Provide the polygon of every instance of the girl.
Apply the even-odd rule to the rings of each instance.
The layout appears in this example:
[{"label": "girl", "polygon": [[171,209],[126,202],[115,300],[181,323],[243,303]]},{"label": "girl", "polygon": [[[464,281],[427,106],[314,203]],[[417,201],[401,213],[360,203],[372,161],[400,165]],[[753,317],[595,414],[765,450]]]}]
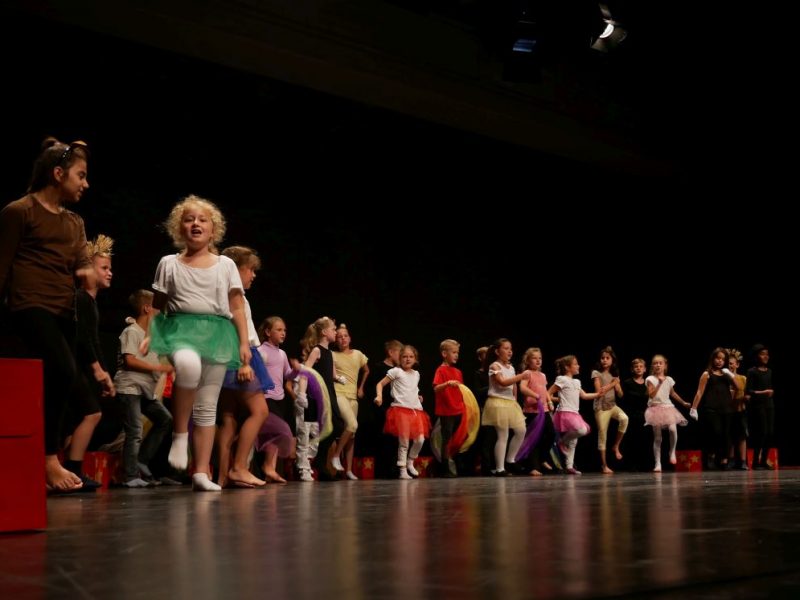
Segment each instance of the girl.
[{"label": "girl", "polygon": [[612,347],[608,346],[601,351],[599,361],[591,375],[593,380],[595,391],[599,392],[604,386],[608,390],[594,401],[593,406],[596,421],[598,428],[598,448],[601,460],[601,470],[605,475],[614,473],[607,465],[606,448],[608,427],[611,419],[618,420],[618,425],[616,438],[612,449],[617,460],[622,460],[622,455],[619,449],[620,444],[628,425],[628,417],[616,403],[616,398],[624,396],[620,383],[616,356]]},{"label": "girl", "polygon": [[[230,485],[249,488],[265,485],[266,482],[254,476],[248,469],[247,460],[258,433],[268,416],[268,408],[264,396],[264,392],[275,387],[267,372],[260,354],[255,350],[260,344],[252,319],[252,315],[248,299],[243,295],[244,310],[251,355],[250,367],[254,376],[250,381],[242,381],[244,366],[238,370],[229,370],[226,374],[223,391],[220,400],[220,409],[222,424],[217,433],[217,444],[219,456],[219,471],[218,484],[223,487]],[[251,286],[261,265],[260,259],[254,250],[243,246],[231,246],[222,251],[222,256],[229,258],[236,264],[245,293]],[[245,409],[247,416],[239,429],[238,440],[232,466],[230,462],[230,452],[236,435],[238,410],[239,406]]]},{"label": "girl", "polygon": [[[530,372],[526,371],[516,376],[511,361],[513,353],[511,343],[507,338],[499,338],[488,348],[486,362],[493,361],[488,365],[489,383],[488,397],[482,415],[482,425],[494,427],[497,434],[494,450],[495,468],[491,474],[501,477],[506,476],[505,463],[515,466],[517,453],[524,439],[525,433],[525,419],[521,409],[516,400],[516,384],[524,379],[530,379]],[[513,436],[510,446],[508,442],[509,429],[513,430]]]},{"label": "girl", "polygon": [[81,470],[85,453],[102,415],[101,411],[100,396],[112,398],[115,394],[115,387],[109,374],[105,369],[99,335],[99,316],[96,299],[98,291],[110,287],[112,278],[111,263],[112,239],[102,234],[88,243],[87,248],[96,276],[84,281],[76,296],[77,328],[78,326],[76,356],[79,367],[89,383],[90,393],[80,398],[70,417],[76,426],[71,436],[66,453],[65,467],[79,476],[83,482],[83,489],[97,489],[101,484],[86,477]]},{"label": "girl", "polygon": [[[296,375],[285,352],[279,347],[286,339],[286,325],[282,318],[271,315],[260,324],[258,333],[263,342],[258,349],[274,387],[266,392],[266,400],[270,414],[258,436],[258,445],[265,453],[262,469],[268,480],[280,483],[287,482],[277,471],[277,461],[279,450],[284,444],[272,443],[273,437],[269,430],[274,430],[273,423],[280,425],[277,421],[283,421],[289,430],[290,438],[288,452],[284,449],[283,456],[288,457],[294,454],[295,442],[295,422],[294,399],[292,388],[292,380]],[[286,393],[290,394],[287,401]]]},{"label": "girl", "polygon": [[340,414],[333,382],[337,379],[332,353],[328,346],[336,339],[336,323],[328,317],[321,317],[309,326],[301,343],[304,366],[315,369],[321,376],[330,396],[332,427],[332,435],[313,442],[309,441],[310,430],[304,431],[312,422],[317,422],[321,430],[320,422],[323,416],[319,414],[319,406],[307,400],[303,386],[297,400],[304,410],[303,421],[303,434],[300,430],[301,422],[298,418],[298,438],[297,459],[298,467],[301,471],[301,480],[310,481],[310,454],[325,456],[325,467],[317,470],[320,477],[333,478],[337,471],[342,470],[341,464],[335,465],[332,460],[339,455],[335,441],[344,431],[344,423]]},{"label": "girl", "polygon": [[645,425],[644,415],[649,401],[649,396],[645,380],[645,376],[647,369],[645,360],[641,358],[636,358],[631,361],[630,366],[631,377],[623,381],[622,385],[623,391],[625,411],[629,418],[629,426],[627,431],[628,439],[627,444],[629,451],[632,446],[634,450],[633,467],[637,470],[642,471],[651,469],[648,463],[646,449],[650,442],[644,439]]},{"label": "girl", "polygon": [[736,348],[728,350],[729,356],[729,368],[738,383],[734,399],[734,410],[731,421],[731,431],[732,445],[729,450],[729,462],[734,459],[734,455],[738,454],[735,467],[740,470],[748,470],[746,452],[748,434],[745,407],[747,380],[745,376],[737,373],[741,364],[742,354]]},{"label": "girl", "polygon": [[556,360],[556,369],[559,374],[554,383],[548,391],[550,395],[558,395],[558,408],[553,418],[555,429],[560,436],[558,447],[565,456],[566,461],[565,468],[566,473],[580,476],[581,472],[574,468],[574,457],[578,438],[585,436],[591,431],[590,427],[583,419],[579,413],[579,400],[593,400],[599,397],[614,387],[614,383],[607,384],[594,393],[586,393],[582,389],[580,380],[574,379],[580,369],[577,359],[574,355],[568,355]]},{"label": "girl", "polygon": [[357,428],[358,400],[364,396],[364,385],[369,374],[368,359],[363,353],[350,347],[351,339],[347,326],[343,323],[337,328],[336,337],[336,344],[339,350],[333,353],[335,368],[340,377],[344,377],[345,383],[336,383],[337,400],[340,411],[345,421],[345,430],[338,444],[338,454],[333,458],[333,463],[337,470],[341,470],[341,454],[345,454],[346,477],[351,480],[357,479],[352,470],[354,447],[354,439]]},{"label": "girl", "polygon": [[[397,459],[400,479],[408,480],[420,475],[414,466],[414,461],[421,449],[425,439],[430,435],[430,420],[422,405],[422,397],[419,393],[420,374],[414,368],[418,362],[418,351],[412,346],[404,344],[400,356],[400,367],[391,368],[385,377],[376,384],[375,404],[381,406],[384,386],[391,383],[391,396],[393,400],[387,412],[384,432],[397,437],[399,441]],[[409,449],[410,440],[414,441]]]},{"label": "girl", "polygon": [[698,388],[691,407],[690,416],[696,420],[698,419],[697,406],[703,401],[704,442],[706,455],[706,468],[711,469],[715,468],[715,463],[722,468],[727,468],[727,461],[730,433],[730,421],[733,410],[733,388],[738,389],[739,384],[731,371],[727,368],[729,357],[727,352],[724,348],[718,347],[710,355],[707,369],[702,374],[699,381]]},{"label": "girl", "polygon": [[[532,457],[533,469],[530,474],[534,476],[542,476],[542,469],[552,472],[553,468],[546,460],[541,461],[541,449],[548,450],[553,444],[555,437],[555,432],[551,415],[554,407],[552,399],[547,391],[547,378],[541,370],[542,362],[542,351],[538,348],[529,348],[523,356],[521,368],[530,373],[529,378],[520,381],[520,390],[524,398],[523,411],[528,429],[525,440],[517,458],[522,458],[529,443],[532,447]],[[541,425],[532,425],[537,419],[541,419]],[[537,439],[529,440],[534,435]]]},{"label": "girl", "polygon": [[56,492],[71,492],[82,487],[81,479],[58,462],[60,418],[65,407],[88,395],[89,391],[75,364],[74,346],[76,333],[75,314],[75,277],[85,281],[95,277],[88,254],[83,219],[65,207],[79,201],[89,186],[87,175],[88,148],[84,142],[62,143],[52,137],[43,141],[40,153],[34,164],[27,195],[7,205],[0,213],[0,302],[7,291],[7,304],[13,316],[12,321],[22,339],[26,341],[33,358],[42,359],[44,368],[45,482],[49,490]]},{"label": "girl", "polygon": [[146,353],[150,343],[155,352],[168,356],[176,371],[173,396],[174,430],[168,461],[176,469],[187,469],[188,425],[190,414],[194,422],[193,443],[195,472],[192,477],[193,489],[199,491],[218,491],[222,488],[210,480],[209,466],[214,439],[217,401],[227,369],[240,369],[239,379],[246,382],[252,380],[252,371],[249,367],[251,356],[244,306],[242,282],[236,265],[230,258],[218,255],[216,249],[225,232],[225,219],[215,204],[198,196],[190,195],[175,205],[165,224],[179,253],[163,257],[158,265],[153,286],[155,292],[154,307],[163,310],[151,323],[151,338],[146,338],[142,345],[142,353]]},{"label": "girl", "polygon": [[654,472],[661,472],[661,453],[662,429],[669,429],[670,445],[669,460],[671,464],[676,465],[677,425],[686,426],[688,421],[675,408],[670,399],[672,398],[686,408],[691,407],[674,390],[675,381],[667,375],[668,362],[663,355],[655,355],[651,362],[651,374],[645,381],[648,394],[648,407],[645,412],[645,424],[653,427],[654,440],[653,447],[655,462]]},{"label": "girl", "polygon": [[768,366],[770,358],[769,349],[761,344],[757,344],[750,350],[755,365],[748,370],[746,392],[749,402],[750,421],[752,432],[752,439],[753,455],[752,464],[754,469],[770,469],[775,468],[767,461],[768,453],[774,432],[774,419],[775,413],[773,395],[772,371]]}]

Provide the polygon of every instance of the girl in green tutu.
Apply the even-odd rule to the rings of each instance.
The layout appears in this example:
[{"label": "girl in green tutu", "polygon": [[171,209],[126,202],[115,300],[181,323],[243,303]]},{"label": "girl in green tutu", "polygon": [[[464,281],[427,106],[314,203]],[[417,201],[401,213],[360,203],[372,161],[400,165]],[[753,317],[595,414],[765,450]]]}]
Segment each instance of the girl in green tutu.
[{"label": "girl in green tutu", "polygon": [[218,208],[210,201],[190,194],[173,208],[165,225],[180,253],[163,256],[158,265],[153,286],[155,293],[153,305],[164,311],[151,322],[150,337],[143,344],[159,354],[168,356],[175,369],[175,384],[173,396],[174,433],[168,459],[171,466],[182,471],[188,467],[188,428],[190,415],[194,422],[193,443],[194,473],[192,477],[193,489],[200,491],[218,491],[222,488],[211,481],[209,467],[214,440],[217,403],[226,369],[239,369],[238,376],[243,382],[252,379],[252,371],[249,365],[251,356],[246,325],[241,278],[234,262],[225,256],[219,256],[216,248],[225,234],[225,220]]}]

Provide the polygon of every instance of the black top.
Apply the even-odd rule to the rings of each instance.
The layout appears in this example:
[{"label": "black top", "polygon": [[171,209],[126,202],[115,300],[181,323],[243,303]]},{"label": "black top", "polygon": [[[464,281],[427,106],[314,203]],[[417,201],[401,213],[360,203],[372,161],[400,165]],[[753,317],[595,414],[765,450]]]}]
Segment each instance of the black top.
[{"label": "black top", "polygon": [[647,407],[647,403],[649,398],[646,384],[643,379],[642,383],[638,383],[632,378],[628,378],[622,382],[623,395],[622,404],[626,412],[639,412],[643,413]]}]

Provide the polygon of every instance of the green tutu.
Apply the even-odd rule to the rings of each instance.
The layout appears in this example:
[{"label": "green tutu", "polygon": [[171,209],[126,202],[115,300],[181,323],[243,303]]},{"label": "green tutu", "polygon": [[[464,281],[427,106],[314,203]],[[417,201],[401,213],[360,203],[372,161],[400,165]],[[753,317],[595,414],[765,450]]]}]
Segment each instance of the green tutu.
[{"label": "green tutu", "polygon": [[160,355],[170,356],[179,349],[190,349],[196,352],[207,362],[226,365],[228,369],[238,369],[241,365],[239,358],[239,339],[235,328],[231,320],[217,315],[178,313],[167,315],[161,313],[152,320],[150,327],[151,342],[150,349]]}]

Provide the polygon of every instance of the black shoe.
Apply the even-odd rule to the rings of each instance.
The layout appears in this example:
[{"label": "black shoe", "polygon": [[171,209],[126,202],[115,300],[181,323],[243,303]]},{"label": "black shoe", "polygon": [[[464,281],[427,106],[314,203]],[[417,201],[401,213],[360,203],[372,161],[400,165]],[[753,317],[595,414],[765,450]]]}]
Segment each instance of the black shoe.
[{"label": "black shoe", "polygon": [[493,471],[492,474],[495,477],[507,477],[509,473],[505,470],[501,470],[499,471]]},{"label": "black shoe", "polygon": [[93,492],[102,487],[102,484],[90,478],[83,474],[79,475],[83,485],[78,491]]}]

